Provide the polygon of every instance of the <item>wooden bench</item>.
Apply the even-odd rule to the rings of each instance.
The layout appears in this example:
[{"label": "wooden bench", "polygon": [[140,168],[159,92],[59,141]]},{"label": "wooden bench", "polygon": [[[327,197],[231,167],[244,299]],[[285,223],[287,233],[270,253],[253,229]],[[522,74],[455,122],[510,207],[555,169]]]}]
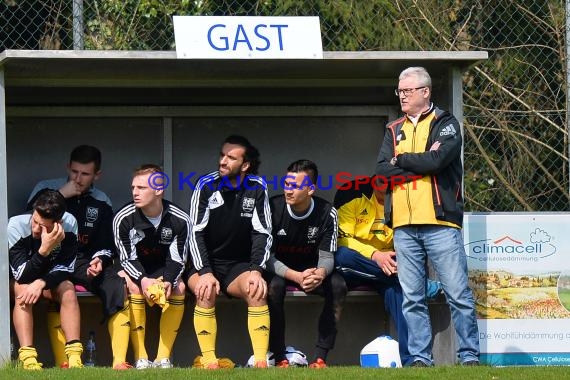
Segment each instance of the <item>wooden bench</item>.
[{"label": "wooden bench", "polygon": [[[378,294],[375,290],[370,287],[364,286],[359,286],[348,290],[347,297],[362,296],[378,296]],[[300,289],[288,285],[286,295],[288,297],[310,297],[315,295],[308,294]],[[75,285],[75,288],[77,296],[82,298],[85,297],[95,297],[97,296],[80,285]]]},{"label": "wooden bench", "polygon": [[[338,328],[338,334],[335,348],[329,355],[329,363],[333,365],[359,365],[359,350],[377,336],[386,334],[397,336],[391,319],[384,310],[382,298],[375,290],[367,287],[357,287],[349,290]],[[295,288],[288,287],[285,304],[286,312],[286,344],[297,348],[311,356],[316,342],[318,317],[321,311],[323,302],[321,297],[307,294]],[[220,356],[229,357],[237,363],[244,364],[251,353],[247,324],[247,305],[243,302],[238,302],[225,296],[219,298],[216,308],[218,327],[217,351]],[[98,358],[100,365],[108,365],[111,359],[110,344],[106,325],[101,323],[100,303],[98,297],[81,287],[76,287],[81,307],[81,336],[86,338],[91,330],[95,330],[98,349]],[[448,306],[444,298],[429,303],[434,339],[434,356],[438,364],[453,364],[455,359],[455,338]],[[194,330],[192,317],[193,303],[189,296],[187,306],[173,353],[173,362],[178,366],[191,366],[193,358],[198,354],[198,347]],[[158,338],[158,320],[160,316],[160,308],[151,308],[147,314],[147,350],[150,356],[155,355]],[[44,345],[44,355],[49,355],[49,348],[43,327],[39,324],[40,335]]]}]

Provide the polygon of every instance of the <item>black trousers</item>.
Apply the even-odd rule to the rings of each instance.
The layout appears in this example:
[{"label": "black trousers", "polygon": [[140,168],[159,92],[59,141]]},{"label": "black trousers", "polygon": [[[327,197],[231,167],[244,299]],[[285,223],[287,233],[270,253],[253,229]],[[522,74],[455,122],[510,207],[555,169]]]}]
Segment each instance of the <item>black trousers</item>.
[{"label": "black trousers", "polygon": [[[337,333],[337,324],[340,318],[342,308],[347,292],[347,287],[344,278],[334,270],[333,273],[325,278],[321,285],[308,294],[316,294],[324,297],[324,305],[318,323],[318,331],[317,350],[328,352],[334,347]],[[288,285],[297,286],[296,284],[276,275],[266,273],[266,278],[269,285],[268,296],[268,303],[270,314],[270,337],[269,348],[274,354],[276,363],[285,359],[285,318],[284,301],[286,293],[286,289]]]}]

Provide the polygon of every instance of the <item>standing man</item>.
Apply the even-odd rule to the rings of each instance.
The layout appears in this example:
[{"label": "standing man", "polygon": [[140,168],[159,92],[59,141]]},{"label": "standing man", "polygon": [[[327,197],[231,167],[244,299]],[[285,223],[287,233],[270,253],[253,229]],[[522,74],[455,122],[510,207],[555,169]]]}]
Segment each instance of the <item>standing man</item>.
[{"label": "standing man", "polygon": [[[170,360],[172,350],[184,312],[185,287],[181,277],[187,256],[187,240],[190,227],[188,215],[174,204],[163,199],[163,195],[165,175],[159,165],[147,164],[139,167],[133,172],[132,187],[133,201],[121,208],[116,214],[113,220],[113,231],[116,245],[126,277],[131,306],[131,338],[137,369],[144,369],[152,367],[171,368],[172,364]],[[146,303],[152,306],[157,303],[162,309],[160,324],[158,350],[154,362],[149,361],[145,345]]]},{"label": "standing man", "polygon": [[248,306],[248,328],[253,350],[255,367],[266,368],[270,321],[267,303],[267,285],[262,276],[269,255],[272,242],[271,231],[271,219],[266,184],[260,177],[256,176],[260,163],[258,150],[243,136],[232,135],[225,139],[220,150],[218,170],[200,178],[192,195],[189,214],[193,227],[189,242],[194,267],[189,267],[186,275],[188,287],[196,296],[196,305],[194,313],[194,325],[202,355],[202,364],[204,368],[214,369],[219,367],[215,351],[217,328],[215,302],[220,290],[230,296],[245,300]]},{"label": "standing man", "polygon": [[440,280],[449,303],[457,337],[458,359],[462,365],[479,365],[479,342],[473,295],[468,285],[467,266],[461,230],[463,219],[463,205],[462,188],[463,170],[461,158],[462,140],[460,125],[453,115],[434,106],[431,101],[432,83],[428,73],[423,67],[409,67],[400,74],[398,87],[395,92],[405,115],[387,126],[385,137],[378,158],[376,173],[387,178],[388,185],[385,212],[386,224],[394,228],[394,241],[397,254],[399,279],[404,293],[403,312],[409,327],[409,350],[416,366],[433,366],[431,339],[431,324],[425,299],[426,259],[429,258]]},{"label": "standing man", "polygon": [[65,212],[65,200],[59,192],[48,189],[38,196],[33,205],[32,214],[25,214],[10,218],[8,225],[9,258],[15,302],[13,313],[13,321],[19,344],[19,360],[25,370],[42,370],[42,363],[37,362],[37,352],[33,342],[33,306],[43,297],[59,304],[61,309],[61,324],[65,341],[64,350],[69,367],[83,367],[81,356],[83,349],[80,339],[80,312],[74,286],[69,279],[73,272],[77,253],[77,222],[71,214]]},{"label": "standing man", "polygon": [[[113,355],[113,369],[127,369],[131,367],[126,361],[130,330],[130,309],[126,293],[125,281],[117,274],[121,269],[118,263],[113,263],[114,247],[112,229],[113,210],[109,197],[102,191],[94,187],[94,182],[101,177],[101,152],[95,146],[81,145],[72,150],[67,168],[68,177],[41,181],[34,188],[29,198],[28,208],[31,208],[34,202],[43,191],[50,189],[59,191],[65,199],[67,211],[73,215],[78,223],[78,236],[77,259],[71,279],[74,284],[80,285],[99,296],[103,307],[103,316],[107,319]],[[60,315],[55,304],[50,304],[47,315],[48,330],[57,366],[67,367],[66,357],[63,351],[65,340],[61,326]]]},{"label": "standing man", "polygon": [[328,353],[334,346],[337,333],[337,325],[347,290],[346,284],[342,276],[334,270],[334,253],[337,247],[337,213],[335,208],[328,202],[321,198],[313,196],[318,178],[318,167],[310,160],[298,160],[289,165],[284,183],[284,195],[273,196],[270,200],[272,219],[273,242],[272,253],[267,265],[269,287],[268,300],[271,320],[270,349],[274,354],[276,367],[288,367],[290,363],[285,356],[285,319],[284,302],[287,285],[292,285],[308,293],[313,293],[325,297],[325,302],[318,322],[318,338],[313,362],[309,366],[313,368],[325,368]]}]

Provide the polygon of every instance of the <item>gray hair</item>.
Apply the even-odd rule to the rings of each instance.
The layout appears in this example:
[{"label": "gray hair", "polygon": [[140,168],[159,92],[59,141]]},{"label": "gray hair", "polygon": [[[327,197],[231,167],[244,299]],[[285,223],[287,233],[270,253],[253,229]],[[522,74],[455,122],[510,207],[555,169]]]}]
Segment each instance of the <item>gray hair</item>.
[{"label": "gray hair", "polygon": [[424,67],[408,67],[400,73],[399,77],[399,81],[411,76],[415,77],[420,81],[421,85],[428,87],[431,89],[432,85],[431,77],[427,71]]}]

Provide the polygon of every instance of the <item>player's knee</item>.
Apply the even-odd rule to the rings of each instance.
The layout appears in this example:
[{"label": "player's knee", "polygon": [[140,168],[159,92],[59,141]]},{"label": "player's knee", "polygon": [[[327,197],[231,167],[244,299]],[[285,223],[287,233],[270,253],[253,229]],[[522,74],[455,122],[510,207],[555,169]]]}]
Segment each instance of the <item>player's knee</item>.
[{"label": "player's knee", "polygon": [[199,279],[199,275],[198,273],[194,273],[188,277],[183,281],[182,281],[186,287],[186,290],[194,295],[194,291]]},{"label": "player's knee", "polygon": [[215,292],[209,299],[205,298],[201,300],[197,299],[196,302],[196,306],[206,309],[210,309],[215,307],[216,303],[216,297]]},{"label": "player's knee", "polygon": [[60,291],[68,291],[72,290],[75,291],[75,289],[74,285],[71,281],[67,280],[64,280],[57,286],[57,290]]},{"label": "player's knee", "polygon": [[172,294],[177,296],[181,296],[185,295],[186,289],[186,287],[183,281],[178,281],[173,288]]},{"label": "player's knee", "polygon": [[258,307],[267,306],[267,300],[265,299],[258,300],[256,299],[251,299],[247,301],[248,307]]},{"label": "player's knee", "polygon": [[76,304],[78,303],[74,285],[69,281],[64,281],[58,285],[56,289],[57,298],[59,299],[60,304],[65,305],[72,304]]},{"label": "player's knee", "polygon": [[246,304],[247,302],[248,307],[255,307],[266,306],[267,304],[267,296],[265,296],[259,299],[253,294],[248,294],[245,298]]},{"label": "player's knee", "polygon": [[135,284],[131,282],[128,282],[127,285],[128,293],[134,295],[139,295],[143,294],[141,288]]},{"label": "player's knee", "polygon": [[15,282],[13,284],[12,290],[14,294],[14,298],[15,298],[21,295],[24,291],[27,285],[26,284],[22,284]]}]

